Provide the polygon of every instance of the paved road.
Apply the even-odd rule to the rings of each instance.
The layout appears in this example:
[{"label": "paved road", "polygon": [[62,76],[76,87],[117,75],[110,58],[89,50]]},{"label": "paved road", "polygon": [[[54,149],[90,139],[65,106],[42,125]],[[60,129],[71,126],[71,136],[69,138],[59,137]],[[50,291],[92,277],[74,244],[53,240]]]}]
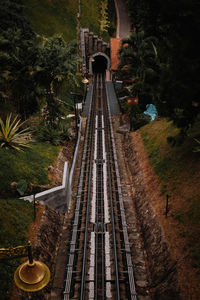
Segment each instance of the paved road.
[{"label": "paved road", "polygon": [[125,4],[123,0],[114,0],[115,2],[116,9],[117,15],[117,27],[116,38],[123,38],[128,37],[130,33],[131,25],[128,13],[128,11]]}]

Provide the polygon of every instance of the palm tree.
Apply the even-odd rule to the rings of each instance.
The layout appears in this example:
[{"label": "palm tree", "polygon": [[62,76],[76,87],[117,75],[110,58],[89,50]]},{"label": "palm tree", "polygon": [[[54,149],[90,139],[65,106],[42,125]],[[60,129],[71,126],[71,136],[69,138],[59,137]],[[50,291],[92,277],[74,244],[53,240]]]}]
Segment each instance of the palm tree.
[{"label": "palm tree", "polygon": [[143,95],[147,93],[151,94],[154,93],[153,89],[155,86],[156,81],[157,73],[159,69],[159,62],[157,50],[156,45],[157,41],[155,37],[145,37],[144,31],[138,31],[140,32],[135,32],[131,34],[129,38],[122,41],[122,45],[119,51],[120,59],[119,70],[123,70],[125,67],[130,76],[134,82],[130,88],[133,95],[137,97]]},{"label": "palm tree", "polygon": [[48,39],[45,39],[41,45],[40,50],[38,62],[38,66],[37,79],[45,90],[46,96],[46,102],[48,114],[48,122],[50,126],[54,126],[57,117],[59,117],[59,108],[60,104],[56,102],[56,98],[60,89],[65,81],[70,81],[76,83],[76,76],[77,64],[80,60],[77,54],[77,47],[76,43],[72,43],[66,44],[61,36],[56,35]]}]

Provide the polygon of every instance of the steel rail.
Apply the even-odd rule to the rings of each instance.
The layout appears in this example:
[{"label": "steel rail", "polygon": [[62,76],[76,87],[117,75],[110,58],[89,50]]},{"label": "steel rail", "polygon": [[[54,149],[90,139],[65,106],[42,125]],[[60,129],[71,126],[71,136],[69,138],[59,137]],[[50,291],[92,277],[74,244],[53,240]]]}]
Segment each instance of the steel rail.
[{"label": "steel rail", "polygon": [[[109,125],[110,137],[109,141],[111,142],[111,146],[113,150],[113,159],[114,171],[116,179],[116,195],[118,199],[119,203],[119,210],[120,216],[123,235],[123,240],[125,251],[127,270],[128,274],[129,290],[128,295],[130,300],[137,300],[137,295],[135,286],[134,273],[132,261],[129,241],[125,213],[122,195],[120,180],[119,170],[117,160],[117,156],[114,137],[113,129],[112,124],[112,118],[111,116],[109,104],[107,102],[107,107],[109,119]],[[107,92],[105,88],[106,94]],[[111,161],[110,159],[109,162]]]},{"label": "steel rail", "polygon": [[[120,293],[119,276],[118,265],[117,246],[115,230],[115,218],[114,214],[113,195],[113,191],[111,177],[111,171],[110,158],[111,160],[110,154],[110,150],[108,146],[109,145],[109,141],[108,138],[106,143],[107,149],[107,155],[108,167],[107,165],[108,173],[108,177],[110,180],[108,181],[109,185],[109,189],[110,207],[111,218],[112,230],[113,247],[114,251],[114,260],[115,278],[115,284],[116,300],[120,300]],[[104,94],[104,99],[108,100],[107,99],[107,97],[105,93]],[[106,103],[104,105],[104,111],[107,104],[107,100]],[[104,83],[103,89],[105,92],[105,85]],[[107,117],[105,120],[107,124]]]},{"label": "steel rail", "polygon": [[[104,75],[98,75],[94,78],[93,85],[93,93],[88,120],[87,119],[84,145],[82,157],[81,169],[78,186],[70,247],[68,263],[66,270],[66,278],[64,294],[64,300],[70,300],[72,296],[81,300],[89,299],[102,300],[112,297],[112,299],[119,300],[124,299],[133,300],[137,299],[135,287],[133,267],[132,262],[125,215],[121,190],[115,145],[110,110],[107,98]],[[105,233],[112,242],[112,255],[113,259],[112,264],[112,279],[107,279],[106,275],[105,250]],[[87,280],[88,268],[89,233],[93,238],[95,249],[95,260],[94,277]],[[96,216],[90,223],[90,212],[92,205],[95,196],[95,212]],[[76,277],[76,260],[81,264],[81,277]],[[94,286],[94,296],[88,294],[88,282]],[[105,210],[108,205],[104,200],[104,194],[109,202],[110,217],[105,214]],[[107,296],[107,284],[113,285],[109,292],[114,294]],[[123,277],[126,273],[126,279],[120,279],[120,268],[123,268]],[[95,169],[96,177],[96,181],[95,186],[93,180],[93,168]],[[120,291],[121,284],[123,285],[125,292]],[[107,181],[105,183],[104,176],[105,168]],[[120,260],[124,265],[123,267],[118,264]],[[81,245],[83,241],[83,249],[80,253]],[[118,228],[121,232],[119,237]],[[89,229],[94,228],[90,233]],[[86,209],[86,214],[82,211]],[[75,282],[79,284],[73,286]],[[76,291],[76,296],[72,293]],[[109,238],[109,232],[112,237]],[[83,237],[80,242],[80,236]],[[107,186],[105,191],[105,184]],[[107,228],[108,222],[110,224]]]},{"label": "steel rail", "polygon": [[[105,245],[104,238],[105,232],[104,217],[103,219],[104,214],[103,191],[103,156],[102,133],[102,95],[101,90],[102,82],[102,78],[99,74],[98,78],[98,82],[97,105],[98,109],[97,113],[98,119],[97,126],[98,124],[97,131],[97,175],[98,173],[97,182],[97,188],[96,211],[96,267],[95,274],[96,280],[95,285],[96,283],[95,290],[95,300],[97,300],[100,296],[102,300],[106,299],[105,298],[105,270],[104,263],[105,265],[104,256],[104,243]],[[99,291],[99,286],[101,286],[101,294]],[[101,261],[99,264],[99,259],[101,256]]]},{"label": "steel rail", "polygon": [[[64,292],[63,291],[64,296],[64,300],[69,300],[70,298],[71,287],[72,279],[75,254],[76,247],[78,235],[77,236],[78,230],[78,225],[80,217],[81,207],[82,192],[84,189],[84,183],[85,171],[87,164],[88,141],[90,137],[90,132],[91,126],[90,126],[92,115],[92,103],[90,104],[89,113],[89,117],[87,121],[85,135],[85,139],[84,148],[82,156],[81,170],[79,178],[78,188],[76,198],[76,203],[74,219],[73,224],[72,235],[70,245],[69,256],[67,268]],[[94,86],[95,84],[95,79],[93,84]],[[92,92],[93,94],[93,89]]]},{"label": "steel rail", "polygon": [[[81,286],[80,295],[80,300],[84,300],[85,294],[85,285],[86,279],[85,281],[86,275],[86,267],[87,257],[88,237],[89,218],[90,214],[90,197],[91,193],[92,175],[92,164],[94,148],[94,142],[92,138],[92,142],[90,146],[91,152],[90,158],[89,161],[89,170],[88,185],[86,213],[85,236],[84,239],[83,262],[82,267]],[[91,135],[94,136],[94,132],[95,128],[96,127],[92,126]],[[94,99],[92,100],[92,104],[94,107]],[[94,124],[94,118],[91,118],[91,120]],[[95,93],[93,96],[93,98],[95,97]],[[96,81],[95,79],[95,83],[96,85]],[[92,113],[91,111],[90,114]],[[94,116],[94,111],[93,114]]]}]

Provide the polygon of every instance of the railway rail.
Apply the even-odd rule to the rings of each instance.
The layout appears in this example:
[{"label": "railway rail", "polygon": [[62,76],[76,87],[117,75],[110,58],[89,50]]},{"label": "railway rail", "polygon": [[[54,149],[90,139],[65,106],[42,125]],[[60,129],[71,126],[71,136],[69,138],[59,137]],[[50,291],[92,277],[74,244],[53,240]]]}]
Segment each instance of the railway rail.
[{"label": "railway rail", "polygon": [[112,299],[119,300],[137,300],[134,278],[134,274],[127,231],[127,227],[121,191],[118,166],[111,119],[106,92],[104,74],[96,74],[93,83],[93,95],[86,127],[83,153],[77,193],[70,245],[68,263],[66,267],[65,286],[63,296],[64,300],[75,299],[86,300]]}]

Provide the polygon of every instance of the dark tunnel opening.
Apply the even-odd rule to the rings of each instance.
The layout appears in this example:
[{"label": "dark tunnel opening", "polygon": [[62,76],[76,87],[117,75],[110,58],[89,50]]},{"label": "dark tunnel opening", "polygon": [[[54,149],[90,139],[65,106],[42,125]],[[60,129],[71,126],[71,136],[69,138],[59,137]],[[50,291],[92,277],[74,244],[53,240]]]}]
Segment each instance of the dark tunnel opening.
[{"label": "dark tunnel opening", "polygon": [[95,56],[93,59],[95,60],[92,63],[92,69],[93,73],[104,73],[106,71],[107,67],[107,63],[108,63],[106,58],[104,56],[100,55],[99,56]]}]

